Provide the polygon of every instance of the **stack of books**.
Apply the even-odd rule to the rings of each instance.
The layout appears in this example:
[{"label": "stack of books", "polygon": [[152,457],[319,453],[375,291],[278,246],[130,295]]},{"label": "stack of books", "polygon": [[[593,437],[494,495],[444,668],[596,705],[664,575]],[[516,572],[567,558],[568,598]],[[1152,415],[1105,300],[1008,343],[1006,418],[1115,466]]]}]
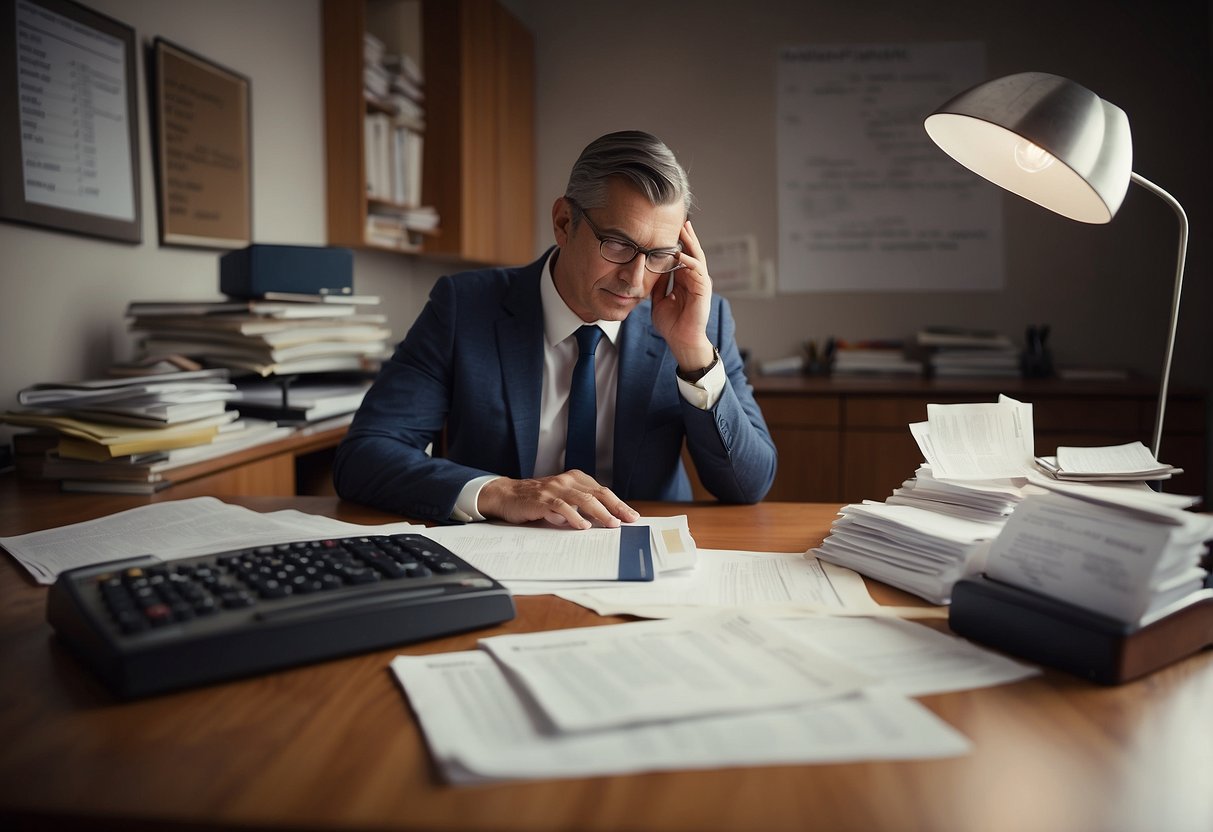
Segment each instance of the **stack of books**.
[{"label": "stack of books", "polygon": [[205,302],[132,302],[127,309],[130,330],[139,336],[144,361],[179,354],[211,367],[227,368],[234,373],[265,377],[308,373],[373,372],[388,353],[389,330],[384,315],[359,312],[358,306],[378,304],[378,297],[351,295],[290,295],[267,293],[264,299]]},{"label": "stack of books", "polygon": [[831,371],[834,376],[870,376],[874,375],[919,376],[923,374],[923,366],[921,361],[906,356],[903,341],[861,341],[853,344],[838,342],[834,350]]},{"label": "stack of books", "polygon": [[242,415],[271,420],[281,425],[303,428],[311,433],[350,423],[371,384],[369,380],[343,380],[339,377],[326,377],[299,379],[288,385],[273,380],[245,379],[237,381],[239,399],[237,405]]},{"label": "stack of books", "polygon": [[37,472],[41,477],[61,480],[64,490],[151,493],[171,484],[173,474],[185,466],[288,436],[292,430],[265,421],[240,418],[238,411],[226,408],[238,391],[221,368],[131,377],[95,379],[63,383],[36,384],[19,392],[18,401],[27,408],[6,412],[0,420],[8,424],[39,429],[34,440],[15,443],[27,449],[36,444],[42,456]]},{"label": "stack of books", "polygon": [[950,327],[927,327],[917,333],[917,344],[925,356],[928,372],[937,377],[1017,377],[1021,375],[1019,352],[1009,338],[996,332]]}]

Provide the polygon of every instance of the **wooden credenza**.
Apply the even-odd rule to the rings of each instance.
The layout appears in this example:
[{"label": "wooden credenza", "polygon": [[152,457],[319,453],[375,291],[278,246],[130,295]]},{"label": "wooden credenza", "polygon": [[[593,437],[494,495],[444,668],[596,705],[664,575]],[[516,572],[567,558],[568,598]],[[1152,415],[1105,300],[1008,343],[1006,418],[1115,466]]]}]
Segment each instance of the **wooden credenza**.
[{"label": "wooden credenza", "polygon": [[[907,425],[927,419],[927,403],[994,402],[1001,393],[1032,404],[1037,455],[1054,455],[1057,445],[1110,445],[1139,440],[1148,445],[1153,432],[1158,386],[1146,381],[1084,382],[1054,380],[967,380],[786,377],[757,377],[752,380],[756,396],[778,449],[778,473],[767,500],[855,502],[865,499],[883,500],[915,470],[922,458]],[[1184,468],[1184,473],[1167,482],[1166,491],[1209,497],[1206,392],[1174,388],[1168,398],[1161,452],[1162,461]]]}]

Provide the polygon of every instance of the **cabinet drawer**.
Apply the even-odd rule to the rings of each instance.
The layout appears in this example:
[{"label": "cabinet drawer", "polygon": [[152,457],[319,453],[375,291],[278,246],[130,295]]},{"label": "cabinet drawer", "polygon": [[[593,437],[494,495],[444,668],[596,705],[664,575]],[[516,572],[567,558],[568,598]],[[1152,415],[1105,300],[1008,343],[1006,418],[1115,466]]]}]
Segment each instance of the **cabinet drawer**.
[{"label": "cabinet drawer", "polygon": [[834,428],[840,424],[841,400],[835,396],[814,396],[759,394],[755,398],[769,427],[819,427]]}]

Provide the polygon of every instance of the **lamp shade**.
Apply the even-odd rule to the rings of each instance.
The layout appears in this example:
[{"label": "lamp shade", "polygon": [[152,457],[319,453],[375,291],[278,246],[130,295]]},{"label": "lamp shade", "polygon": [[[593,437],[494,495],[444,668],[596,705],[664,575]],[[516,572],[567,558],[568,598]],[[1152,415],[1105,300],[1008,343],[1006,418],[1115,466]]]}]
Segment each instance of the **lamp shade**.
[{"label": "lamp shade", "polygon": [[924,126],[931,139],[959,163],[997,185],[1068,218],[1089,223],[1108,223],[1124,200],[1132,171],[1132,139],[1126,113],[1074,81],[1048,73],[1024,72],[984,82],[952,98],[925,119]]}]

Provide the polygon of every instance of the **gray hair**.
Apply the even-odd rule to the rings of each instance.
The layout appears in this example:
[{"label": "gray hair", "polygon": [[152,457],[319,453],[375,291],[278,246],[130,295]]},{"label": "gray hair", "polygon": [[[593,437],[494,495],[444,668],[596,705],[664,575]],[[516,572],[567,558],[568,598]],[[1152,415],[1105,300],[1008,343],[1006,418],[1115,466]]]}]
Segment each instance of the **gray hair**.
[{"label": "gray hair", "polygon": [[599,208],[606,204],[607,181],[612,177],[622,177],[646,196],[653,205],[662,206],[681,201],[689,215],[692,198],[686,173],[668,147],[653,135],[640,131],[620,131],[601,136],[586,146],[573,166],[564,197],[583,209]]}]

